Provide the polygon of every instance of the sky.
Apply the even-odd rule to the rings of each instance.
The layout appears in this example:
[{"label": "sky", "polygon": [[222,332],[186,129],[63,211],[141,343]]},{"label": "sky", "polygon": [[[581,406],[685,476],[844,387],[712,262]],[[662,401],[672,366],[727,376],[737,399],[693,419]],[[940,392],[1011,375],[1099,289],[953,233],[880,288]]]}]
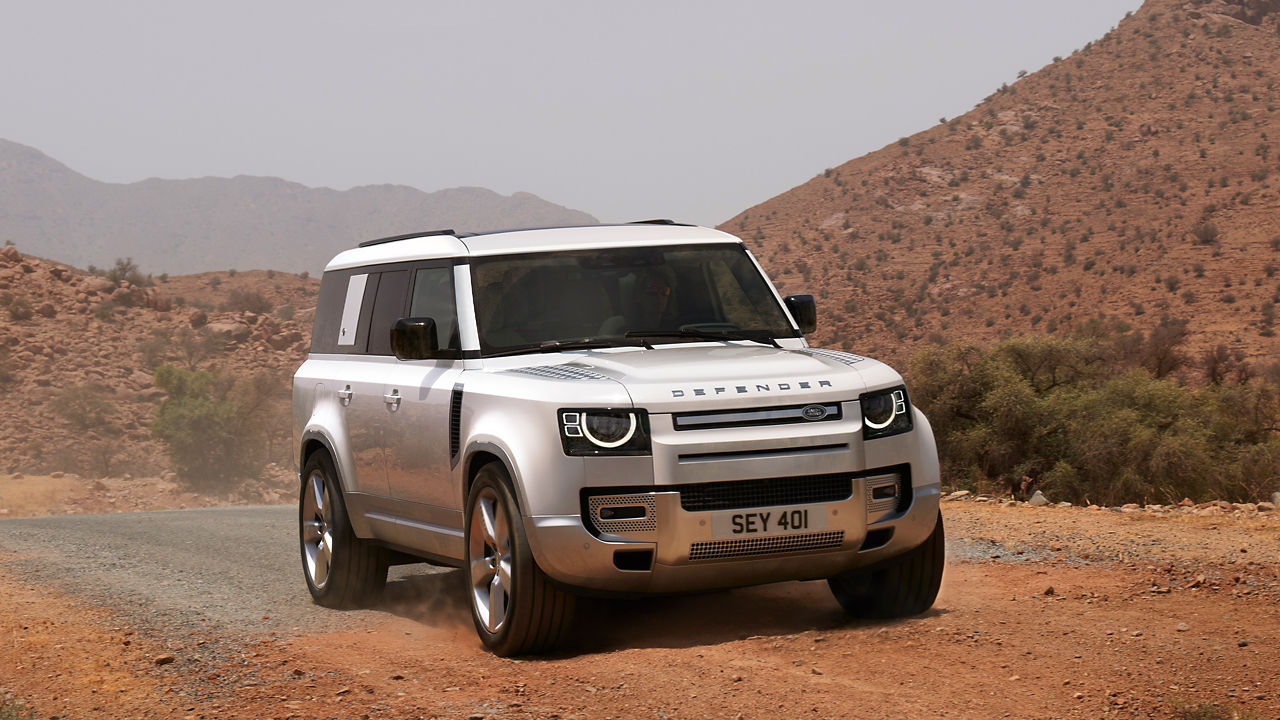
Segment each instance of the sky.
[{"label": "sky", "polygon": [[713,226],[830,168],[964,112],[1023,70],[1032,72],[1100,37],[1142,3],[1137,0],[922,0],[916,2],[700,0],[624,2],[478,2],[277,0],[0,1],[0,138],[32,146],[96,181],[127,183],[149,178],[260,175],[334,189],[391,182],[429,191],[461,186],[483,186],[503,194],[524,191],[612,222],[661,217]]}]

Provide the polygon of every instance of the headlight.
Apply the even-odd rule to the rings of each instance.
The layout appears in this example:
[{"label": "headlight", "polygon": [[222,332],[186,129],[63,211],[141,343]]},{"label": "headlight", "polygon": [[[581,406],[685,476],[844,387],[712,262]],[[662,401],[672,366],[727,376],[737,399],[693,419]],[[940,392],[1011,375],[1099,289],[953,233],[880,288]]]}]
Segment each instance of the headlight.
[{"label": "headlight", "polygon": [[562,409],[558,411],[561,437],[564,451],[567,455],[584,456],[609,455],[649,455],[651,450],[647,412],[641,409]]},{"label": "headlight", "polygon": [[863,420],[863,433],[865,441],[898,434],[910,431],[913,427],[912,415],[905,386],[900,386],[892,389],[863,394],[859,399]]}]

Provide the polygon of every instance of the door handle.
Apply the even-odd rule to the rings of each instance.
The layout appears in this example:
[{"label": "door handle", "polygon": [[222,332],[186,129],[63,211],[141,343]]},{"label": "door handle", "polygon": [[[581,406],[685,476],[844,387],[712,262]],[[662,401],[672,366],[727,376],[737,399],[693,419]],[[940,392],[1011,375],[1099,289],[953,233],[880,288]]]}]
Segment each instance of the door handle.
[{"label": "door handle", "polygon": [[344,389],[337,391],[337,395],[343,406],[348,406],[353,395],[350,385],[347,385]]},{"label": "door handle", "polygon": [[398,390],[393,390],[388,394],[384,394],[384,402],[389,406],[391,410],[396,410],[400,404],[401,398]]}]

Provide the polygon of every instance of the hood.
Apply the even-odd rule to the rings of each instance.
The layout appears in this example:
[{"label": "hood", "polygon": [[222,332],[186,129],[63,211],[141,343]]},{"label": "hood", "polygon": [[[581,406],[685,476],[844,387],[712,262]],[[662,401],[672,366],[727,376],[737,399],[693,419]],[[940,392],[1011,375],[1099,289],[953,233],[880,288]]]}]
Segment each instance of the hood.
[{"label": "hood", "polygon": [[823,400],[852,400],[865,390],[891,386],[901,382],[901,376],[891,368],[875,360],[837,351],[818,349],[780,349],[755,345],[721,344],[663,346],[652,350],[592,352],[568,365],[590,369],[624,385],[636,405],[654,412],[674,412],[710,406],[727,409],[768,405],[801,404]]}]

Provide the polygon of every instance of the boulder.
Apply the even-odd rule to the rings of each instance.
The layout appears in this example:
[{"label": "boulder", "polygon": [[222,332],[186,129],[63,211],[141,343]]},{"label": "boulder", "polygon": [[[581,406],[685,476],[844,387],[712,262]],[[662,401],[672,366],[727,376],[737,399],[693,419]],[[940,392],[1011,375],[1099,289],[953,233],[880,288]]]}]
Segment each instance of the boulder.
[{"label": "boulder", "polygon": [[1033,506],[1043,506],[1051,504],[1047,498],[1041,491],[1037,490],[1029,501],[1029,504]]},{"label": "boulder", "polygon": [[207,324],[207,328],[211,333],[224,336],[235,341],[242,341],[247,339],[250,335],[250,327],[234,322],[217,322]]},{"label": "boulder", "polygon": [[21,262],[22,256],[13,245],[8,245],[0,249],[0,258],[10,264]]}]

